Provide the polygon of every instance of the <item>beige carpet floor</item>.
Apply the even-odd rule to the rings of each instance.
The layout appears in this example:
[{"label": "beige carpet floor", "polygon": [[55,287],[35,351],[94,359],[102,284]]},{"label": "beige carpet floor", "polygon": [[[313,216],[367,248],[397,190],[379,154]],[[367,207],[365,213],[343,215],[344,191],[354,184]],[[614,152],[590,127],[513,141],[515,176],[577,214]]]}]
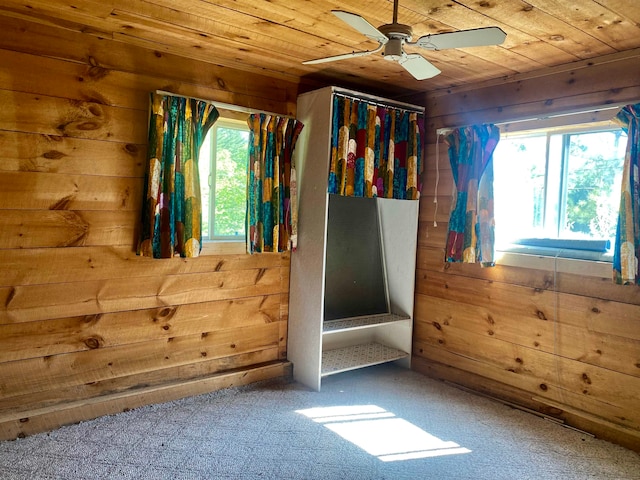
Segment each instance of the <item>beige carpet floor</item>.
[{"label": "beige carpet floor", "polygon": [[109,416],[14,441],[0,442],[0,478],[5,479],[318,479],[471,479],[640,480],[640,455],[623,448],[525,412],[391,365],[385,365],[327,377],[319,394],[294,383],[269,382],[217,392]]}]

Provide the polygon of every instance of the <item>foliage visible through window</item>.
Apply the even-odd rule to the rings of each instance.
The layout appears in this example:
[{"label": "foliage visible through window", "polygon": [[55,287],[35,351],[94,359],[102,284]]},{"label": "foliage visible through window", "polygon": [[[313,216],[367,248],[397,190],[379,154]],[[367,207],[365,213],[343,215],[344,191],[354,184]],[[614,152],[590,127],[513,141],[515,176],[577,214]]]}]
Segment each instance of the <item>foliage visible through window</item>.
[{"label": "foliage visible through window", "polygon": [[202,200],[202,238],[212,240],[244,240],[246,219],[246,193],[249,131],[246,122],[224,119],[219,119],[209,131],[201,147],[199,165]]},{"label": "foliage visible through window", "polygon": [[496,233],[496,243],[498,247],[526,238],[564,239],[569,240],[612,240],[615,236],[622,170],[626,146],[626,135],[620,128],[607,130],[539,131],[523,135],[504,135],[494,153],[494,182]]}]

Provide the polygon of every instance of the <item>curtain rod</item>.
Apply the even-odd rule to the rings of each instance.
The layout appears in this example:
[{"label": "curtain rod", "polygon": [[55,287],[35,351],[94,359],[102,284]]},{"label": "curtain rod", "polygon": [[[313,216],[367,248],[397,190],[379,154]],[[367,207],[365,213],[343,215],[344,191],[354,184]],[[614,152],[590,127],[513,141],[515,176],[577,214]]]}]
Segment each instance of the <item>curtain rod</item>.
[{"label": "curtain rod", "polygon": [[332,92],[336,95],[348,98],[367,101],[376,105],[386,107],[393,107],[424,114],[425,110],[425,107],[410,104],[393,100],[385,99],[385,98],[345,89],[337,87],[332,87]]},{"label": "curtain rod", "polygon": [[205,99],[184,95],[177,94],[172,92],[160,90],[156,90],[155,93],[159,95],[172,96],[181,98],[192,99],[208,103],[218,108],[242,113],[255,114],[253,113],[263,114],[271,116],[277,116],[295,119],[296,118],[290,115],[282,114],[244,107],[236,105]]},{"label": "curtain rod", "polygon": [[[513,120],[494,123],[493,125],[500,126],[511,124],[539,121],[566,116],[585,114],[598,111],[617,110],[629,104],[627,103],[622,103],[620,104],[608,104],[601,107],[597,107],[589,109],[555,114],[544,116]],[[445,127],[437,129],[435,133],[439,136],[448,134],[458,128],[464,128],[472,125],[462,125],[464,126],[452,127]]]}]

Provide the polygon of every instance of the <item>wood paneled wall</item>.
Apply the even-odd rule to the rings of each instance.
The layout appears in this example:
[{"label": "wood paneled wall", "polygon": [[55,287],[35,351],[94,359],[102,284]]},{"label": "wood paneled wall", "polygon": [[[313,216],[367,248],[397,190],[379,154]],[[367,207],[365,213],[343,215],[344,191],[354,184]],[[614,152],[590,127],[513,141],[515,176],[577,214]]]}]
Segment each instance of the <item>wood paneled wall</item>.
[{"label": "wood paneled wall", "polygon": [[284,114],[294,114],[298,85],[166,54],[146,48],[131,47],[93,34],[0,17],[0,314],[0,439],[12,438],[107,413],[233,385],[289,374],[290,366],[286,361],[286,331],[288,307],[289,255],[207,254],[195,259],[154,260],[135,256],[135,246],[141,201],[146,150],[149,92],[158,89]]},{"label": "wood paneled wall", "polygon": [[569,424],[640,451],[640,287],[613,285],[609,267],[589,262],[554,262],[524,256],[514,263],[484,269],[472,264],[444,264],[444,250],[453,181],[445,145],[440,145],[437,208],[434,202],[436,170],[436,128],[487,122],[502,122],[616,103],[640,102],[640,52],[604,57],[596,62],[582,62],[530,76],[522,76],[472,89],[442,91],[411,99],[427,105],[428,133],[425,187],[421,200],[414,337],[413,369],[560,419]]}]

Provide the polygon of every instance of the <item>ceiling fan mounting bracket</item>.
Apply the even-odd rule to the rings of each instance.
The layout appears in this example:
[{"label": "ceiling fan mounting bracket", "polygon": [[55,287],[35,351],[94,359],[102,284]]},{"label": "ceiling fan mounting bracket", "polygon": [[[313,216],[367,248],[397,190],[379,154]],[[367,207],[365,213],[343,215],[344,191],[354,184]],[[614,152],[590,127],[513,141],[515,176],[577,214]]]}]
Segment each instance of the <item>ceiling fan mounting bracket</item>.
[{"label": "ceiling fan mounting bracket", "polygon": [[391,24],[386,24],[379,27],[378,26],[378,30],[386,36],[390,38],[399,38],[405,41],[411,41],[413,33],[411,26],[395,23]]}]

